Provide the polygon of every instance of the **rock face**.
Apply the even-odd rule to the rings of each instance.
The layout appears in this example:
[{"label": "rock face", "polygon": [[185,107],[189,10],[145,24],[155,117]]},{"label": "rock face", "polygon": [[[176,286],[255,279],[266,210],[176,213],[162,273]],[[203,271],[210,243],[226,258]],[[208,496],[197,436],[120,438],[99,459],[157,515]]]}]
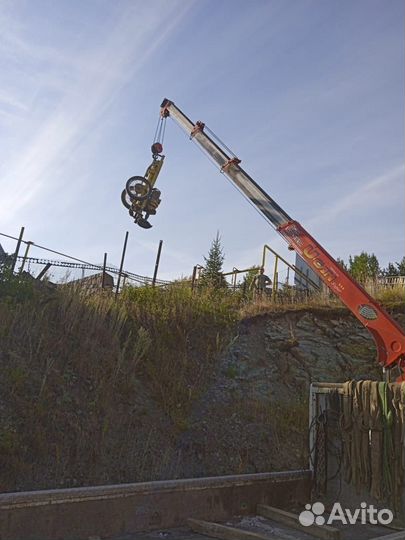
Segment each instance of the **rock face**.
[{"label": "rock face", "polygon": [[[354,378],[381,379],[382,371],[377,362],[374,343],[368,331],[346,310],[329,308],[282,312],[258,316],[241,322],[238,333],[221,362],[209,388],[196,404],[190,419],[190,428],[181,438],[177,446],[181,461],[181,476],[192,476],[255,472],[307,467],[308,390],[311,382],[341,382]],[[405,328],[405,315],[398,312],[394,317]]]}]

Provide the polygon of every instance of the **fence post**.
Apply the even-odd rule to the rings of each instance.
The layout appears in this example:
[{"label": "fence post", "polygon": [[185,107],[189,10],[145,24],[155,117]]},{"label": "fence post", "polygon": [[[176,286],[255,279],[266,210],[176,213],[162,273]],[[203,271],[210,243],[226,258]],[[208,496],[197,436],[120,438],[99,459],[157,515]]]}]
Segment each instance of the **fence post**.
[{"label": "fence post", "polygon": [[22,264],[19,270],[19,273],[22,274],[29,251],[30,248],[33,243],[34,242],[28,241],[27,241],[26,245],[26,249],[24,254]]},{"label": "fence post", "polygon": [[238,270],[235,266],[233,269],[232,280],[232,284],[234,292],[236,288],[237,276]]},{"label": "fence post", "polygon": [[192,278],[191,285],[191,290],[193,291],[195,287],[195,283],[197,271],[197,266],[196,264],[193,268]]},{"label": "fence post", "polygon": [[274,270],[273,279],[273,283],[272,300],[275,301],[277,292],[278,280],[278,256],[276,255],[275,259]]},{"label": "fence post", "polygon": [[51,263],[48,262],[40,272],[35,279],[40,281],[46,273],[51,266],[52,266]]},{"label": "fence post", "polygon": [[158,270],[163,241],[161,240],[160,240],[156,259],[154,273],[152,281],[152,287],[154,287],[155,286]]},{"label": "fence post", "polygon": [[105,281],[106,269],[107,257],[107,253],[104,253],[103,267],[102,276],[102,281],[101,288],[104,289],[105,287]]},{"label": "fence post", "polygon": [[23,226],[20,231],[20,234],[17,243],[16,249],[13,257],[13,261],[11,269],[12,274],[14,273],[18,255],[20,248],[24,232],[25,228]]},{"label": "fence post", "polygon": [[127,230],[125,237],[122,254],[119,272],[118,277],[116,290],[115,295],[115,299],[116,299],[118,295],[121,277],[126,252],[127,242],[129,233]]}]

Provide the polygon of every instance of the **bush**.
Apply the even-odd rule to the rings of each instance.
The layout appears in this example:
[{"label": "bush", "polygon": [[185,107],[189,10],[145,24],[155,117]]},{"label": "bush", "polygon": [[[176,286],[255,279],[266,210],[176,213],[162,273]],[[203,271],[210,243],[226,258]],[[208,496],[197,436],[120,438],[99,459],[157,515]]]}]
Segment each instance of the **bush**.
[{"label": "bush", "polygon": [[34,293],[34,279],[26,275],[13,274],[10,268],[4,266],[0,271],[0,301],[20,301],[32,297]]}]

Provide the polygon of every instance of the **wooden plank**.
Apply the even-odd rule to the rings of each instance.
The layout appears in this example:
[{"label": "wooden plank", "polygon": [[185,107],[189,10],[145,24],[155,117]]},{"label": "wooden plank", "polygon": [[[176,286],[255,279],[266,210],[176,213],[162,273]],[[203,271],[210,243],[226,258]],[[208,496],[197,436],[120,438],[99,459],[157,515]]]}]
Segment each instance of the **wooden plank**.
[{"label": "wooden plank", "polygon": [[335,528],[327,525],[318,526],[316,524],[308,526],[304,526],[299,522],[298,515],[277,508],[259,504],[257,507],[257,513],[262,516],[280,523],[284,525],[324,540],[341,540],[341,531]]},{"label": "wooden plank", "polygon": [[405,540],[405,530],[403,530],[394,533],[382,536],[375,537],[369,540]]},{"label": "wooden plank", "polygon": [[272,536],[271,537],[264,534],[248,531],[244,529],[218,524],[219,523],[209,522],[190,518],[186,521],[193,531],[204,535],[222,540],[282,540],[281,538]]}]

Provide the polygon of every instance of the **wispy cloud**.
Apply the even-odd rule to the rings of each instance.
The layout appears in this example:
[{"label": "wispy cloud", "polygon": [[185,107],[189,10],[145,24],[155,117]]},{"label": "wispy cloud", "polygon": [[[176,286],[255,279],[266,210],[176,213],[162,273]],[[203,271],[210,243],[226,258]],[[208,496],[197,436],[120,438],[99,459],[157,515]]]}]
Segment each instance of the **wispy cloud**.
[{"label": "wispy cloud", "polygon": [[349,213],[353,216],[353,210],[366,208],[368,212],[375,210],[377,212],[387,206],[395,204],[401,193],[403,199],[405,167],[401,165],[387,171],[363,184],[355,190],[351,191],[346,182],[344,183],[346,194],[339,199],[331,203],[322,210],[318,211],[317,215],[311,220],[307,221],[306,225],[316,228],[334,221]]},{"label": "wispy cloud", "polygon": [[[153,9],[146,9],[144,3],[135,2],[126,9],[94,48],[85,50],[81,53],[77,62],[72,59],[72,69],[68,77],[64,76],[56,68],[53,72],[53,79],[45,81],[49,85],[59,85],[59,78],[63,77],[64,88],[54,105],[37,128],[35,135],[20,148],[14,159],[4,160],[2,164],[1,193],[2,219],[5,223],[12,218],[14,213],[20,210],[37,197],[45,186],[53,181],[54,173],[72,153],[83,138],[83,134],[95,123],[134,74],[141,69],[144,64],[174,29],[192,4],[183,2],[161,3]],[[20,38],[9,43],[11,48],[15,45],[14,54],[34,54],[29,44],[25,43]],[[25,105],[22,101],[4,93],[0,98],[4,102],[19,110]],[[53,62],[58,62],[59,51],[55,50],[51,54]],[[60,56],[66,66],[66,53],[61,51]]]},{"label": "wispy cloud", "polygon": [[[33,240],[92,261],[108,250],[109,260],[119,261],[124,228],[130,228],[134,247],[127,252],[128,268],[146,275],[153,268],[158,240],[164,238],[161,269],[177,276],[200,261],[218,227],[224,236],[225,269],[260,262],[262,246],[266,241],[284,256],[284,243],[246,206],[246,202],[218,177],[211,164],[186,147],[186,138],[169,125],[166,140],[167,164],[159,180],[164,199],[151,231],[144,232],[131,223],[119,200],[121,182],[130,174],[145,171],[145,147],[152,128],[150,117],[163,94],[175,100],[192,119],[204,119],[243,160],[243,166],[293,217],[297,217],[329,249],[341,256],[355,251],[354,236],[358,245],[387,259],[403,252],[403,167],[391,168],[402,161],[403,132],[399,112],[403,111],[403,31],[399,4],[391,3],[389,8],[377,2],[364,11],[361,3],[346,3],[344,9],[320,0],[288,3],[268,2],[169,0],[140,0],[65,2],[0,0],[0,140],[0,230],[15,231],[23,223]],[[354,220],[361,220],[361,231],[352,232]],[[135,243],[135,238],[154,240],[151,245]],[[306,215],[316,198],[317,214]],[[326,194],[325,177],[331,186]]]}]

